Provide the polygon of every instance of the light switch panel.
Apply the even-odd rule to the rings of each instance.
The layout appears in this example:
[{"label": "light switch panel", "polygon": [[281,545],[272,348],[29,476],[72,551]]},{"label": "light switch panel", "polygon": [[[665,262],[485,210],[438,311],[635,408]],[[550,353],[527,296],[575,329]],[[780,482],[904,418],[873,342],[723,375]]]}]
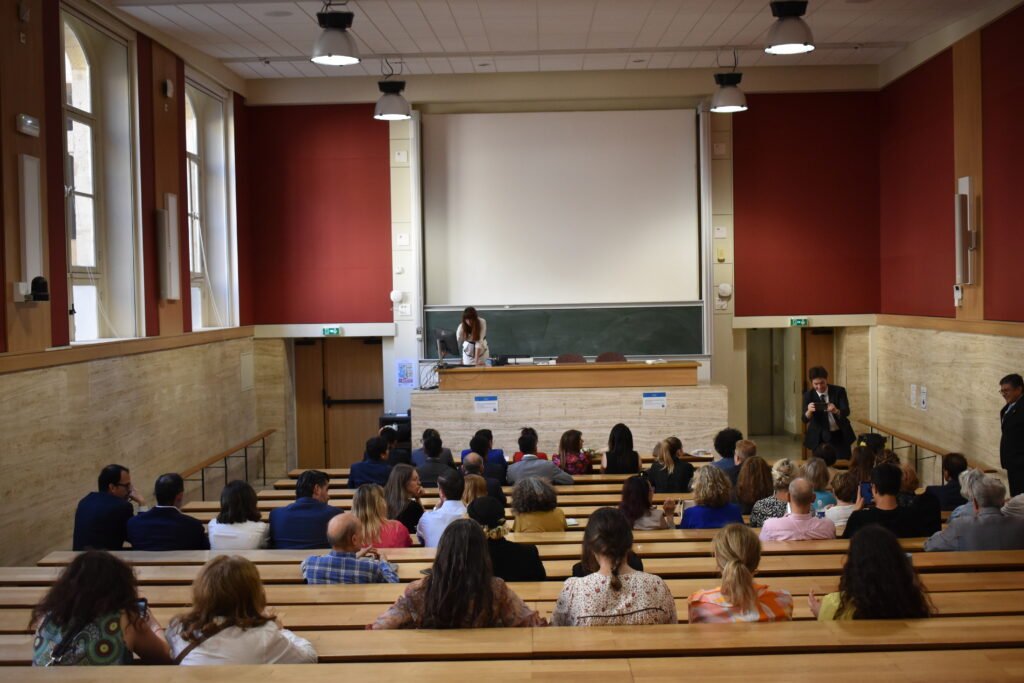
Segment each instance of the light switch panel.
[{"label": "light switch panel", "polygon": [[724,239],[728,237],[728,232],[726,226],[714,226],[714,238],[720,239]]},{"label": "light switch panel", "polygon": [[408,150],[396,150],[394,153],[394,163],[408,163],[409,159],[409,155]]},{"label": "light switch panel", "polygon": [[399,246],[410,246],[410,237],[409,233],[398,233],[396,236],[396,244]]}]

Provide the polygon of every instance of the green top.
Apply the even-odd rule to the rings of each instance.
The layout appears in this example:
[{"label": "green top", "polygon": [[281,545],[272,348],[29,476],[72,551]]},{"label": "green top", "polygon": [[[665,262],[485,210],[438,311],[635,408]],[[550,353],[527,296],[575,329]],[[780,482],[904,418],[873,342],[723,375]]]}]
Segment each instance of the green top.
[{"label": "green top", "polygon": [[[121,612],[115,612],[100,617],[88,624],[71,632],[65,633],[48,618],[44,618],[37,629],[33,643],[33,666],[68,665],[107,665],[130,664],[132,660],[132,654],[126,645],[121,627]],[[71,645],[60,655],[59,660],[52,660],[53,650],[58,647],[65,637],[73,638]]]},{"label": "green top", "polygon": [[855,609],[851,606],[847,606],[841,610],[840,592],[834,592],[826,595],[822,600],[818,616],[818,620],[822,621],[837,620],[853,620]]}]

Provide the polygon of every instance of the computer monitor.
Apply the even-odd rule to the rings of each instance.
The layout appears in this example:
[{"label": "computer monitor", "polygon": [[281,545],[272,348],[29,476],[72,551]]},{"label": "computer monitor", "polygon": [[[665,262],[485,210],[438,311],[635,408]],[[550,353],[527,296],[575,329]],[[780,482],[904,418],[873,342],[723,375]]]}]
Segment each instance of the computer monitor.
[{"label": "computer monitor", "polygon": [[447,357],[455,357],[461,359],[461,354],[455,332],[439,328],[434,330],[434,337],[436,341],[439,359],[443,359]]}]

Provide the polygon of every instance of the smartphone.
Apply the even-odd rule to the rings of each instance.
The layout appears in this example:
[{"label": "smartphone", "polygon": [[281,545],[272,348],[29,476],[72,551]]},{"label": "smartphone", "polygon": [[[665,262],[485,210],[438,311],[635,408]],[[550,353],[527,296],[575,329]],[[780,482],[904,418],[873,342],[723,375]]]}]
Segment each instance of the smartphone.
[{"label": "smartphone", "polygon": [[144,597],[138,600],[137,604],[141,618],[144,619],[148,618],[148,599]]},{"label": "smartphone", "polygon": [[814,402],[816,412],[827,412],[828,408],[828,404],[823,402]]}]

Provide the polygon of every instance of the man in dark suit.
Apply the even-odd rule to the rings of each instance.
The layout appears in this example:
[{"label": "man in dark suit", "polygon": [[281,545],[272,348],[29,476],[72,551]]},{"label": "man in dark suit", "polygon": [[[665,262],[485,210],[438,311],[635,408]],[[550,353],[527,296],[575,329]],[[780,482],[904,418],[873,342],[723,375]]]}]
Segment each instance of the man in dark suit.
[{"label": "man in dark suit", "polygon": [[471,452],[463,457],[462,466],[463,475],[475,474],[484,478],[487,486],[487,495],[494,498],[500,502],[503,508],[507,505],[507,499],[503,491],[501,482],[497,479],[486,475],[483,458],[479,453]]},{"label": "man in dark suit", "polygon": [[1024,493],[1024,399],[1024,379],[1020,374],[1014,373],[1006,376],[1000,380],[1000,391],[1005,401],[1005,406],[1000,410],[1001,429],[1000,452],[1000,465],[1007,473],[1011,497]]},{"label": "man in dark suit", "polygon": [[131,501],[142,504],[144,500],[133,490],[129,470],[121,465],[111,464],[103,469],[98,478],[98,490],[90,493],[80,500],[76,509],[73,539],[73,550],[78,551],[89,549],[118,550],[122,548],[127,536],[127,524],[134,514],[134,510]]},{"label": "man in dark suit", "polygon": [[845,387],[828,384],[828,372],[824,367],[816,366],[809,370],[809,378],[813,387],[804,394],[802,403],[805,407],[803,422],[807,424],[804,446],[813,452],[821,443],[828,443],[833,446],[839,458],[846,459],[850,458],[850,447],[855,439],[855,434],[849,421],[850,407]]},{"label": "man in dark suit", "polygon": [[184,494],[184,481],[178,473],[163,474],[157,479],[154,489],[156,504],[153,508],[130,519],[127,525],[128,538],[133,550],[158,551],[187,550],[208,550],[210,546],[202,521],[180,512]]},{"label": "man in dark suit", "polygon": [[968,465],[965,456],[959,453],[949,453],[942,457],[942,473],[944,484],[928,486],[925,492],[934,496],[939,500],[941,510],[950,511],[968,502],[961,494],[961,488],[959,480],[960,474],[966,470]]},{"label": "man in dark suit", "polygon": [[489,480],[493,479],[501,486],[506,485],[508,465],[501,450],[496,451],[492,448],[493,438],[489,430],[479,430],[470,441],[470,450],[463,453],[463,459],[470,453],[479,455],[483,463],[485,478]]},{"label": "man in dark suit", "polygon": [[321,549],[330,547],[327,537],[327,527],[330,520],[344,511],[327,504],[329,500],[329,477],[325,472],[314,470],[307,470],[300,475],[296,482],[296,500],[288,506],[272,510],[270,514],[270,547],[280,549]]}]

